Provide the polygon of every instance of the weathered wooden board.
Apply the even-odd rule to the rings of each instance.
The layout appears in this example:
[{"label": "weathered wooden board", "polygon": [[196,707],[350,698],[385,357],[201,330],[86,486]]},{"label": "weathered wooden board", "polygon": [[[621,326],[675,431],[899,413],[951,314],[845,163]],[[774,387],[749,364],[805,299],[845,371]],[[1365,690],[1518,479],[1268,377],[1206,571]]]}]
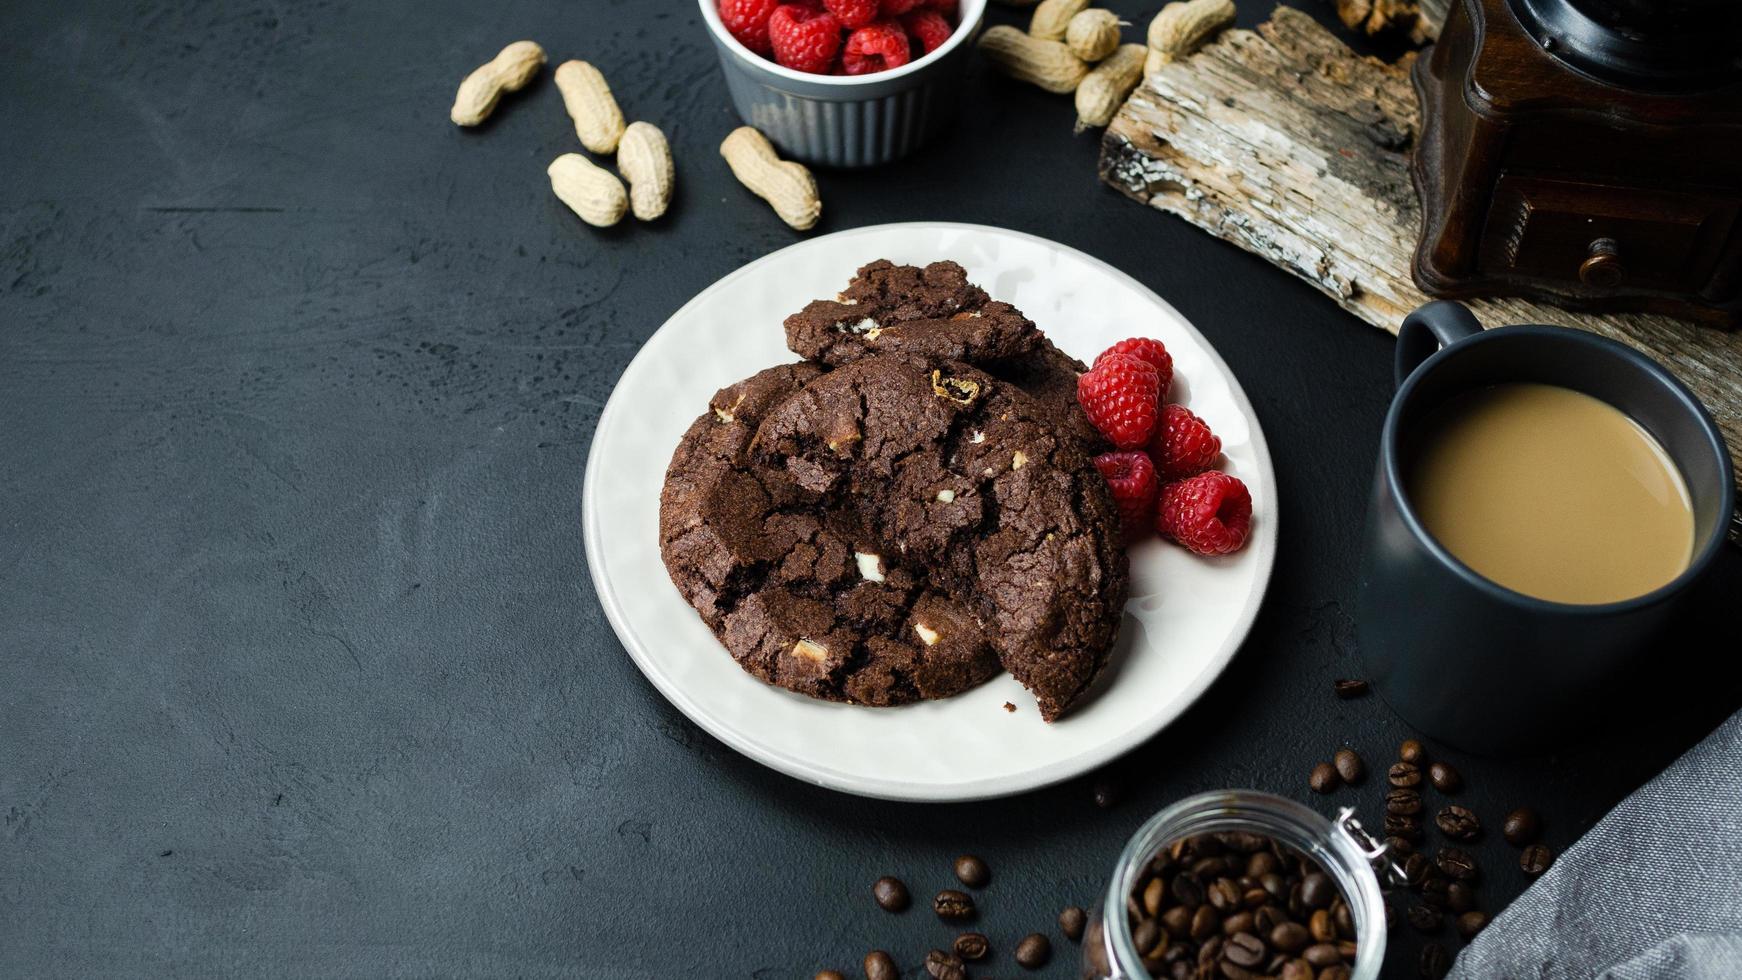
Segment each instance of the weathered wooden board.
[{"label": "weathered wooden board", "polygon": [[[1396,65],[1358,56],[1305,13],[1281,7],[1255,31],[1230,30],[1190,57],[1165,65],[1136,89],[1105,134],[1100,165],[1102,178],[1125,193],[1257,253],[1304,278],[1361,319],[1394,333],[1406,313],[1427,300],[1408,274],[1420,217],[1407,165],[1420,120],[1405,61]],[[1518,298],[1470,302],[1484,324],[1549,323],[1581,327],[1628,343],[1670,367],[1707,405],[1723,428],[1733,456],[1742,469],[1742,332],[1732,334],[1660,316],[1579,314]]]}]

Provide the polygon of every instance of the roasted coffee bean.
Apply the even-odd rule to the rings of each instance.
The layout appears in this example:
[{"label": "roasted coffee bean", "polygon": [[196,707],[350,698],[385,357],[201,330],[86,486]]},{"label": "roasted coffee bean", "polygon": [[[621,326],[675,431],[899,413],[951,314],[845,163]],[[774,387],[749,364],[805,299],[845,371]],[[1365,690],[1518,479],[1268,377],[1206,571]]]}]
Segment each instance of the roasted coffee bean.
[{"label": "roasted coffee bean", "polygon": [[902,912],[910,906],[911,898],[908,890],[904,883],[897,878],[887,876],[877,879],[873,886],[873,894],[876,902],[883,910],[891,912]]},{"label": "roasted coffee bean", "polygon": [[985,861],[975,855],[964,855],[957,858],[954,863],[954,871],[956,876],[963,884],[976,889],[985,887],[990,879],[990,871]]},{"label": "roasted coffee bean", "polygon": [[1227,937],[1223,952],[1223,957],[1238,966],[1248,969],[1256,968],[1265,961],[1267,951],[1264,941],[1248,932],[1237,932]]},{"label": "roasted coffee bean", "polygon": [[1325,942],[1306,947],[1301,956],[1309,963],[1318,968],[1328,967],[1341,962],[1341,954],[1333,943]]},{"label": "roasted coffee bean", "polygon": [[1443,793],[1455,793],[1461,789],[1462,783],[1461,776],[1457,770],[1448,763],[1436,761],[1429,766],[1428,777],[1435,789]]},{"label": "roasted coffee bean", "polygon": [[1444,808],[1436,815],[1435,822],[1440,831],[1450,838],[1461,841],[1470,841],[1480,836],[1482,828],[1479,820],[1474,812],[1462,806],[1452,805]]},{"label": "roasted coffee bean", "polygon": [[1534,878],[1547,871],[1554,858],[1554,854],[1546,845],[1538,844],[1531,844],[1522,851],[1520,858],[1520,867],[1526,875]]},{"label": "roasted coffee bean", "polygon": [[1292,959],[1285,963],[1278,975],[1280,980],[1315,980],[1315,973],[1311,964],[1304,959]]},{"label": "roasted coffee bean", "polygon": [[1276,857],[1268,851],[1261,850],[1251,854],[1247,860],[1245,873],[1249,877],[1256,879],[1261,879],[1266,875],[1275,873],[1280,866]]},{"label": "roasted coffee bean", "polygon": [[984,958],[990,950],[989,940],[984,934],[969,932],[958,935],[952,944],[955,955],[965,961],[973,962]]},{"label": "roasted coffee bean", "polygon": [[1082,938],[1087,919],[1086,913],[1082,908],[1075,906],[1068,906],[1059,913],[1058,922],[1062,934],[1072,942],[1079,942]]},{"label": "roasted coffee bean", "polygon": [[1211,937],[1220,931],[1220,917],[1210,905],[1202,905],[1196,909],[1189,930],[1189,935],[1193,940],[1202,941]]},{"label": "roasted coffee bean", "polygon": [[1243,901],[1243,894],[1237,885],[1230,879],[1224,877],[1215,879],[1210,885],[1207,891],[1207,900],[1220,913],[1227,914],[1240,908]]},{"label": "roasted coffee bean", "polygon": [[964,892],[952,889],[946,889],[939,892],[933,900],[933,910],[940,918],[948,920],[958,920],[971,918],[975,913],[975,906],[972,898]]},{"label": "roasted coffee bean", "polygon": [[1225,857],[1219,856],[1201,857],[1190,865],[1190,871],[1202,881],[1212,881],[1217,878],[1226,875],[1229,870],[1229,862]]},{"label": "roasted coffee bean", "polygon": [[1454,881],[1447,885],[1447,901],[1449,909],[1456,913],[1462,913],[1470,911],[1475,908],[1475,896],[1473,887],[1464,882]]},{"label": "roasted coffee bean", "polygon": [[1242,902],[1245,907],[1250,910],[1259,908],[1268,902],[1270,897],[1268,892],[1263,887],[1250,887],[1243,892]]},{"label": "roasted coffee bean", "polygon": [[1347,940],[1343,940],[1336,943],[1339,952],[1346,961],[1352,961],[1357,957],[1358,947],[1355,942]]},{"label": "roasted coffee bean", "polygon": [[1270,944],[1282,952],[1292,954],[1299,952],[1307,946],[1314,938],[1305,926],[1293,921],[1285,921],[1274,926],[1268,933]]},{"label": "roasted coffee bean", "polygon": [[1267,936],[1279,925],[1292,921],[1284,911],[1273,905],[1265,905],[1254,912],[1254,931]]},{"label": "roasted coffee bean", "polygon": [[1369,692],[1370,686],[1367,681],[1356,679],[1338,679],[1333,682],[1333,688],[1337,697],[1341,699],[1352,699],[1364,696]]},{"label": "roasted coffee bean", "polygon": [[1159,920],[1163,929],[1171,936],[1177,939],[1185,938],[1189,935],[1193,914],[1192,910],[1182,905],[1174,905],[1165,910]]},{"label": "roasted coffee bean", "polygon": [[966,970],[962,961],[954,955],[934,948],[925,957],[925,967],[928,974],[935,980],[966,980]]},{"label": "roasted coffee bean", "polygon": [[1141,903],[1147,915],[1151,917],[1158,915],[1164,900],[1166,891],[1163,881],[1159,878],[1153,878],[1143,887]]},{"label": "roasted coffee bean", "polygon": [[1541,827],[1540,819],[1535,810],[1528,808],[1519,808],[1507,815],[1503,825],[1503,835],[1508,842],[1520,847],[1534,842],[1540,833]]},{"label": "roasted coffee bean", "polygon": [[1413,885],[1420,885],[1430,865],[1428,858],[1418,852],[1409,854],[1400,865],[1402,871],[1407,881]]},{"label": "roasted coffee bean", "polygon": [[1474,938],[1488,924],[1488,916],[1481,911],[1473,910],[1459,915],[1456,921],[1456,927],[1460,935],[1467,940]]},{"label": "roasted coffee bean", "polygon": [[1327,874],[1315,872],[1306,875],[1302,880],[1302,900],[1309,908],[1326,909],[1337,896],[1336,887]]},{"label": "roasted coffee bean", "polygon": [[1340,899],[1331,907],[1332,917],[1337,929],[1338,934],[1343,938],[1352,940],[1356,938],[1356,929],[1352,914],[1347,904]]},{"label": "roasted coffee bean", "polygon": [[1363,761],[1356,752],[1348,748],[1343,748],[1336,751],[1333,757],[1333,764],[1339,776],[1346,784],[1355,785],[1363,781],[1365,776],[1365,767]]},{"label": "roasted coffee bean", "polygon": [[1443,925],[1443,913],[1439,910],[1424,904],[1414,904],[1407,910],[1406,917],[1411,927],[1424,934],[1433,934],[1439,932]]},{"label": "roasted coffee bean", "polygon": [[1442,873],[1451,878],[1462,881],[1473,882],[1479,877],[1479,869],[1472,855],[1460,848],[1447,846],[1440,849],[1435,858],[1435,864]]},{"label": "roasted coffee bean", "polygon": [[1414,846],[1410,841],[1400,837],[1388,837],[1385,842],[1390,856],[1394,859],[1400,859],[1414,852]]},{"label": "roasted coffee bean", "polygon": [[1318,943],[1325,943],[1332,942],[1337,938],[1334,922],[1329,911],[1324,908],[1313,912],[1309,919],[1309,932],[1312,940]]},{"label": "roasted coffee bean", "polygon": [[1387,779],[1390,785],[1397,788],[1414,788],[1419,786],[1421,781],[1421,774],[1419,768],[1412,763],[1404,762],[1399,762],[1392,765],[1387,772]]},{"label": "roasted coffee bean", "polygon": [[1413,840],[1420,840],[1422,832],[1422,825],[1418,816],[1386,813],[1383,822],[1384,833],[1389,837],[1398,837]]},{"label": "roasted coffee bean", "polygon": [[1414,816],[1420,814],[1423,808],[1423,800],[1420,792],[1413,789],[1399,788],[1390,790],[1386,795],[1385,800],[1386,812],[1391,815]]},{"label": "roasted coffee bean", "polygon": [[1203,904],[1204,898],[1203,885],[1197,877],[1189,873],[1180,873],[1173,878],[1169,887],[1174,900],[1181,905],[1194,909]]},{"label": "roasted coffee bean", "polygon": [[1327,794],[1334,792],[1339,786],[1341,781],[1336,769],[1331,763],[1321,762],[1313,767],[1309,776],[1309,786],[1314,793]]},{"label": "roasted coffee bean", "polygon": [[1221,925],[1224,935],[1231,935],[1236,933],[1253,932],[1255,927],[1253,913],[1249,911],[1241,911],[1224,919]]},{"label": "roasted coffee bean", "polygon": [[1440,980],[1450,971],[1451,957],[1445,946],[1437,942],[1429,942],[1423,946],[1418,959],[1418,973],[1427,980]]},{"label": "roasted coffee bean", "polygon": [[863,965],[867,980],[900,980],[900,973],[892,957],[887,952],[880,950],[874,950],[865,956]]},{"label": "roasted coffee bean", "polygon": [[1133,945],[1141,956],[1150,956],[1160,951],[1164,934],[1158,925],[1156,920],[1150,919],[1140,921],[1132,933]]},{"label": "roasted coffee bean", "polygon": [[824,970],[819,972],[815,975],[814,980],[846,980],[845,975],[836,970]]},{"label": "roasted coffee bean", "polygon": [[1335,964],[1322,970],[1317,975],[1316,980],[1351,980],[1352,974],[1350,967],[1345,964]]},{"label": "roasted coffee bean", "polygon": [[1050,943],[1046,936],[1039,933],[1031,933],[1018,942],[1014,956],[1016,963],[1026,969],[1033,970],[1038,969],[1046,963],[1050,957],[1051,951]]},{"label": "roasted coffee bean", "polygon": [[1398,757],[1401,761],[1417,765],[1423,764],[1426,760],[1425,748],[1420,741],[1413,739],[1407,739],[1400,744]]},{"label": "roasted coffee bean", "polygon": [[1444,910],[1450,908],[1449,889],[1451,883],[1449,879],[1439,876],[1433,876],[1422,882],[1421,889],[1422,898],[1425,903],[1439,909]]},{"label": "roasted coffee bean", "polygon": [[1255,980],[1257,975],[1250,969],[1238,965],[1224,958],[1217,966],[1217,975],[1224,980]]},{"label": "roasted coffee bean", "polygon": [[1095,781],[1092,788],[1093,801],[1096,807],[1103,809],[1109,809],[1117,805],[1122,795],[1119,784],[1109,778],[1104,777]]},{"label": "roasted coffee bean", "polygon": [[1272,900],[1286,900],[1288,890],[1287,881],[1280,873],[1270,873],[1260,877],[1260,884]]},{"label": "roasted coffee bean", "polygon": [[1224,938],[1218,935],[1213,937],[1206,941],[1199,947],[1197,959],[1200,966],[1207,966],[1215,963],[1220,957],[1224,942]]}]

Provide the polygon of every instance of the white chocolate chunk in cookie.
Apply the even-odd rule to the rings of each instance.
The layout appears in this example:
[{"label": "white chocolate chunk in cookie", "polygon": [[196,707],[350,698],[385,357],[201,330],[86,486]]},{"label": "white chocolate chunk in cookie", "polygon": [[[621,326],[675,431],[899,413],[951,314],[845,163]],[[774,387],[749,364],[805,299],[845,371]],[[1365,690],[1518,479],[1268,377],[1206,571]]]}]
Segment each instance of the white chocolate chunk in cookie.
[{"label": "white chocolate chunk in cookie", "polygon": [[949,503],[953,502],[956,496],[954,491],[950,489],[942,489],[937,492],[936,496],[936,500],[940,502]]},{"label": "white chocolate chunk in cookie", "polygon": [[815,663],[822,663],[827,659],[828,653],[827,648],[807,639],[800,639],[790,651],[793,656],[805,659]]},{"label": "white chocolate chunk in cookie", "polygon": [[855,558],[860,575],[863,579],[878,583],[883,583],[885,579],[881,563],[880,555],[855,552]]},{"label": "white chocolate chunk in cookie", "polygon": [[927,647],[936,645],[940,637],[939,633],[922,623],[914,623],[914,630]]}]

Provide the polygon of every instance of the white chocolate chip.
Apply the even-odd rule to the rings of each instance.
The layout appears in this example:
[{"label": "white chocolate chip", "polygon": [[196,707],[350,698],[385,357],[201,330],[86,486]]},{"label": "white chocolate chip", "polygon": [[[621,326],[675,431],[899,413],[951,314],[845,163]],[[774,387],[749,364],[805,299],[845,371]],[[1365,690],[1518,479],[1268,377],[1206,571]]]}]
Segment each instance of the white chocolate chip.
[{"label": "white chocolate chip", "polygon": [[1017,451],[1013,454],[1012,465],[1013,470],[1022,468],[1026,464],[1028,457],[1021,451]]},{"label": "white chocolate chip", "polygon": [[718,420],[722,423],[732,423],[736,417],[732,412],[716,408],[713,410]]},{"label": "white chocolate chip", "polygon": [[915,623],[914,628],[915,631],[926,646],[935,646],[941,636],[938,633],[922,623]]},{"label": "white chocolate chip", "polygon": [[836,323],[836,330],[844,333],[867,334],[875,334],[879,327],[878,323],[874,318],[866,317],[854,323],[844,321]]},{"label": "white chocolate chip", "polygon": [[873,554],[854,552],[859,572],[863,579],[881,584],[886,580],[882,569],[880,556]]},{"label": "white chocolate chip", "polygon": [[815,663],[822,663],[827,659],[828,651],[825,647],[807,639],[801,639],[794,646],[791,652],[793,656],[809,660]]},{"label": "white chocolate chip", "polygon": [[979,444],[985,442],[985,434],[979,430],[972,433],[970,442],[974,444]]},{"label": "white chocolate chip", "polygon": [[953,502],[956,496],[954,491],[950,489],[944,489],[937,492],[936,500],[940,502],[949,503]]}]

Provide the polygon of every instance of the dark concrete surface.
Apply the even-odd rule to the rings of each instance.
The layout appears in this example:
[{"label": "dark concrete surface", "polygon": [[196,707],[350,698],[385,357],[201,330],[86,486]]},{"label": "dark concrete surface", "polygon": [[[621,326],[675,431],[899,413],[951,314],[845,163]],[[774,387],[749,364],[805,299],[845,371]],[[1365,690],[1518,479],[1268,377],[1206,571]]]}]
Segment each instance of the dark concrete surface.
[{"label": "dark concrete surface", "polygon": [[[591,430],[617,376],[643,340],[688,297],[741,264],[798,239],[731,179],[715,147],[736,122],[691,2],[16,1],[0,4],[0,977],[255,976],[803,977],[884,946],[909,968],[952,935],[928,914],[883,915],[870,904],[870,881],[895,872],[923,895],[944,885],[955,853],[978,851],[995,869],[981,919],[1005,976],[1015,938],[1096,897],[1127,834],[1164,802],[1207,787],[1254,786],[1306,800],[1306,770],[1346,742],[1382,766],[1407,730],[1378,700],[1334,701],[1329,681],[1358,672],[1349,617],[1360,522],[1390,375],[1391,343],[1278,270],[1096,184],[1094,140],[1070,136],[1071,104],[975,70],[959,130],[915,159],[876,173],[822,173],[826,231],[897,220],[946,219],[1003,225],[1053,238],[1113,262],[1168,298],[1216,343],[1256,403],[1276,458],[1282,498],[1280,563],[1252,640],[1197,708],[1115,767],[1125,802],[1097,811],[1086,778],[1014,799],[953,807],[864,801],[801,784],[739,757],[693,727],[643,681],[602,618],[583,559],[579,495]],[[629,114],[664,126],[677,152],[680,193],[667,220],[598,232],[580,223],[550,195],[543,166],[575,141],[548,75],[475,133],[445,120],[457,80],[502,44],[523,36],[602,66]],[[1737,705],[1738,686],[1712,654],[1739,648],[1734,618],[1672,661],[1678,697],[1597,711],[1611,735],[1543,759],[1464,760],[1469,802],[1492,825],[1514,803],[1539,805],[1560,847]],[[1524,884],[1491,834],[1483,904],[1497,910]],[[1311,802],[1326,813],[1346,797],[1377,812],[1375,788]],[[1141,25],[1160,3],[1111,4]],[[1074,948],[1063,946],[1045,976],[1068,977]],[[1720,571],[1732,596],[1742,576],[1732,551]],[[1413,938],[1392,959],[1406,973]]]}]

